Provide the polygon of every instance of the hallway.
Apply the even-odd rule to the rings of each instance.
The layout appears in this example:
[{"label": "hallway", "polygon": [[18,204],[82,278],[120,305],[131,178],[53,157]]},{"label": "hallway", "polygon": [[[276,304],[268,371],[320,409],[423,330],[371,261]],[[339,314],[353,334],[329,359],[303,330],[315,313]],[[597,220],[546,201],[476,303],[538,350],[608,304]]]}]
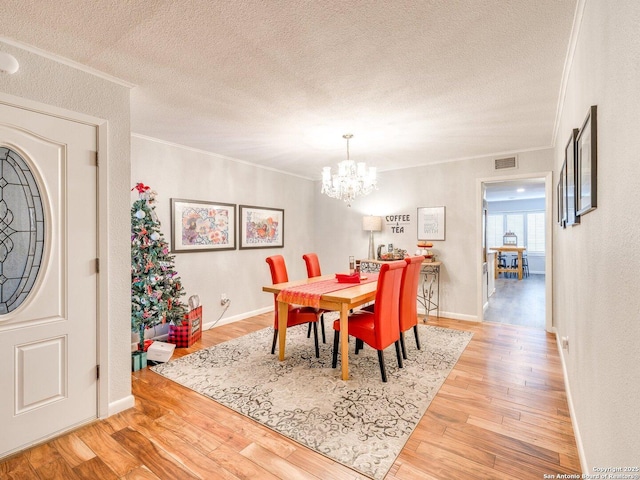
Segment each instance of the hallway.
[{"label": "hallway", "polygon": [[505,278],[501,276],[495,280],[495,293],[489,297],[489,304],[484,313],[484,321],[532,327],[541,329],[545,329],[545,274],[532,274],[521,281],[513,278]]}]

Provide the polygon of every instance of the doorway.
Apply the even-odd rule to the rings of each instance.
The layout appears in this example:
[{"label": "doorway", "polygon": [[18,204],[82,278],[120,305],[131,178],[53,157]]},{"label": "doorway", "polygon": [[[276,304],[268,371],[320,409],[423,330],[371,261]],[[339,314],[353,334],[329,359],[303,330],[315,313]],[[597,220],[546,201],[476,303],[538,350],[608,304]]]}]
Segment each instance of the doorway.
[{"label": "doorway", "polygon": [[[551,298],[550,269],[551,262],[551,173],[544,174],[523,175],[482,180],[480,187],[482,206],[482,224],[480,241],[482,245],[482,295],[481,304],[482,320],[492,322],[526,326],[551,331]],[[523,277],[521,281],[515,272],[501,272],[496,275],[494,268],[495,261],[505,268],[517,268],[519,260],[515,253],[491,250],[491,247],[499,247],[514,242],[524,249],[522,260]]]}]

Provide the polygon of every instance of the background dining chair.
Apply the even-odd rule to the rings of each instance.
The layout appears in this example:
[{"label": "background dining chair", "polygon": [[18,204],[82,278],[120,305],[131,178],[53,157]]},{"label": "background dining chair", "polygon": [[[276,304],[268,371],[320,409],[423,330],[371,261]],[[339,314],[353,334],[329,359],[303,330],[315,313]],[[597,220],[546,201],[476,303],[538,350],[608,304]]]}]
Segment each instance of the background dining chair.
[{"label": "background dining chair", "polygon": [[[384,361],[383,350],[394,342],[399,368],[403,368],[400,350],[399,310],[400,294],[400,288],[403,270],[407,264],[403,261],[396,261],[383,264],[378,277],[374,311],[360,310],[349,315],[348,334],[376,349],[378,353],[382,381],[387,382],[386,370]],[[336,368],[340,334],[340,321],[336,320],[333,325],[335,332],[332,368]]]},{"label": "background dining chair", "polygon": [[[318,257],[316,253],[308,253],[303,255],[306,266],[308,277],[309,278],[317,277],[322,275]],[[318,313],[320,314],[320,319],[322,334],[322,339],[323,343],[326,343],[325,329],[324,324],[324,314],[327,310],[320,309]],[[309,339],[311,332],[311,324],[309,324],[307,335]]]},{"label": "background dining chair", "polygon": [[[498,267],[501,268],[507,268],[506,260],[506,256],[501,252],[498,252],[498,258],[497,256],[498,263]],[[507,273],[503,272],[505,277],[508,275],[508,271]]]},{"label": "background dining chair", "polygon": [[420,345],[417,324],[418,324],[417,307],[417,297],[420,278],[421,265],[425,257],[423,256],[406,257],[404,260],[407,264],[403,272],[400,289],[399,321],[400,329],[400,341],[403,359],[407,359],[406,350],[404,340],[404,332],[412,328],[414,332],[417,349],[420,350]]},{"label": "background dining chair", "polygon": [[[289,304],[287,324],[287,328],[306,323],[313,324],[316,358],[319,358],[319,348],[317,326],[319,315],[318,310],[312,307],[295,307]],[[273,284],[288,282],[288,276],[284,258],[280,255],[273,256],[265,258],[270,268],[270,269]],[[278,306],[277,295],[274,294],[274,333],[271,352],[274,355],[276,343],[278,336]]]},{"label": "background dining chair", "polygon": [[[526,255],[527,254],[523,254],[522,259],[523,276],[528,278],[529,274],[529,270],[528,259]],[[511,264],[511,268],[513,268],[517,269],[518,267],[518,258],[516,255],[512,260]],[[513,274],[516,276],[519,274],[515,273]]]}]

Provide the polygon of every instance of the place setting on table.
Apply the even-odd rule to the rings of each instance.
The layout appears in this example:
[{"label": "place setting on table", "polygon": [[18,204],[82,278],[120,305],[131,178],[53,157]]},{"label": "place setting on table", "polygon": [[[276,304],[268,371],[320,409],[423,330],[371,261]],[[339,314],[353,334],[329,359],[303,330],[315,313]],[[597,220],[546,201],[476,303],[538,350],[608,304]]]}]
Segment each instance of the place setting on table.
[{"label": "place setting on table", "polygon": [[[330,275],[308,279],[305,283],[298,285],[293,285],[280,289],[277,297],[278,301],[294,304],[309,306],[320,308],[320,302],[323,295],[329,293],[351,288],[359,284],[365,284],[377,282],[378,274],[374,273],[362,275],[358,272],[349,274],[337,273],[332,277]],[[278,287],[268,289],[271,290]]]}]

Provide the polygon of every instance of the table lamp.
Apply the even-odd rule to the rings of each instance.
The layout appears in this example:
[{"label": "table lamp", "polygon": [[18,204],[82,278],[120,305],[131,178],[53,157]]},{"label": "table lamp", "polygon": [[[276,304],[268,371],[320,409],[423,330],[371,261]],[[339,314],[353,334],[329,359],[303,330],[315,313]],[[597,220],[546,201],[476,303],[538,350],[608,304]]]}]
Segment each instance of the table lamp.
[{"label": "table lamp", "polygon": [[382,217],[378,216],[364,216],[362,222],[363,230],[370,232],[369,243],[368,259],[375,259],[376,257],[374,247],[373,232],[382,231]]}]

